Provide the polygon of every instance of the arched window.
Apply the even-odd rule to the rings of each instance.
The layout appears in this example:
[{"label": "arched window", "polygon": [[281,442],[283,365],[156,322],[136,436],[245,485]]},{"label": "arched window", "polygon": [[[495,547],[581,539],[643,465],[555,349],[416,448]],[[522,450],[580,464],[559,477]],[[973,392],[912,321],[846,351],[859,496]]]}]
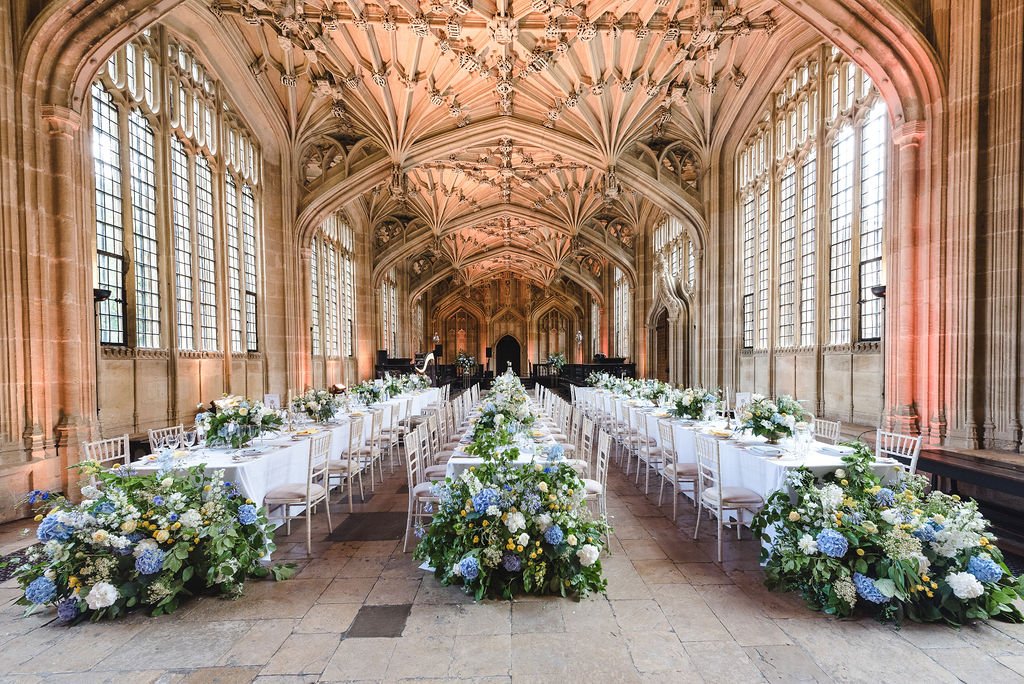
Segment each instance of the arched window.
[{"label": "arched window", "polygon": [[[258,351],[258,334],[260,201],[256,173],[260,161],[255,144],[212,78],[187,47],[161,28],[146,30],[111,57],[92,85],[91,122],[96,232],[96,285],[111,292],[110,299],[100,304],[100,340],[102,344],[144,348],[174,347],[183,351],[221,352],[220,340],[229,339],[232,353]],[[220,128],[228,130],[243,152],[242,162],[218,150]],[[218,318],[220,286],[217,263],[226,265],[228,320]],[[223,220],[213,204],[219,194],[224,207]],[[173,303],[161,301],[161,292],[172,294]],[[165,68],[159,67],[161,53],[169,57]]]},{"label": "arched window", "polygon": [[312,240],[310,258],[312,350],[313,356],[325,356],[330,358],[353,355],[354,266],[353,261],[354,232],[339,212],[330,216],[322,225]]},{"label": "arched window", "polygon": [[386,349],[391,357],[398,353],[399,325],[397,298],[397,278],[395,269],[391,269],[382,281],[379,293],[379,298],[381,321],[381,349]]},{"label": "arched window", "polygon": [[618,357],[629,357],[631,353],[631,344],[632,296],[628,275],[616,267],[613,273],[614,329],[614,355]]},{"label": "arched window", "polygon": [[[880,302],[869,294],[871,287],[882,283],[882,238],[885,222],[885,195],[888,149],[887,108],[867,76],[835,48],[822,48],[816,50],[785,78],[738,155],[741,318],[743,346],[754,349],[808,347],[820,340],[829,345],[845,345],[854,341],[880,338]],[[828,303],[824,321],[816,321],[816,299],[820,293]],[[825,262],[819,276],[818,256]]]}]

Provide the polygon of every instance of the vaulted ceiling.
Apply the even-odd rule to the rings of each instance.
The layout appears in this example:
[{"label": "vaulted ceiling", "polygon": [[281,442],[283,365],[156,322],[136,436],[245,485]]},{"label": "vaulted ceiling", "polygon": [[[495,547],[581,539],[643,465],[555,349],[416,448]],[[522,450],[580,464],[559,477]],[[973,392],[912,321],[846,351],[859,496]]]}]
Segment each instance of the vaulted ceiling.
[{"label": "vaulted ceiling", "polygon": [[[348,2],[286,0],[214,0],[210,6],[230,30],[239,33],[256,57],[250,69],[279,100],[299,155],[298,164],[310,204],[318,197],[325,207],[338,195],[377,229],[375,261],[379,271],[402,264],[420,291],[453,274],[467,286],[499,272],[511,272],[545,286],[561,276],[595,292],[601,271],[612,263],[633,274],[634,235],[661,216],[667,196],[701,214],[699,184],[717,110],[745,83],[744,60],[762,48],[780,22],[794,20],[771,0],[723,3],[716,0],[467,0]],[[540,140],[545,129],[562,135],[559,149]],[[459,133],[483,127],[493,133],[463,141]],[[355,195],[338,192],[358,176],[361,184]]]}]

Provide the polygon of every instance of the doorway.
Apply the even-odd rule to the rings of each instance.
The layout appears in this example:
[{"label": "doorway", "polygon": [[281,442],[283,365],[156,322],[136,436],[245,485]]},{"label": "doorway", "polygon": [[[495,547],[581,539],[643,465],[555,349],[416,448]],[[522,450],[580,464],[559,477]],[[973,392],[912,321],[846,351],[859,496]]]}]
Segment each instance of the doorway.
[{"label": "doorway", "polygon": [[510,363],[515,374],[520,376],[520,369],[521,347],[518,341],[510,335],[506,335],[499,340],[495,348],[495,357],[496,361],[495,370],[495,376],[504,373]]},{"label": "doorway", "polygon": [[655,328],[655,377],[660,381],[668,382],[670,375],[668,313],[663,309],[657,320]]}]

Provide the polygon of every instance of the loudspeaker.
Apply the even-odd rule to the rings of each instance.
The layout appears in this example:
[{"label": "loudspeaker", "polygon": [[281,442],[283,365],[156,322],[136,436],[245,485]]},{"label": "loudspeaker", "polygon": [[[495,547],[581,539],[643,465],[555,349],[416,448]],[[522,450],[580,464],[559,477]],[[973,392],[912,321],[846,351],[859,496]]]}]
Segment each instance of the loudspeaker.
[{"label": "loudspeaker", "polygon": [[485,353],[487,358],[491,358],[492,356],[492,348],[490,347],[486,347],[486,349]]},{"label": "loudspeaker", "polygon": [[382,365],[386,364],[388,358],[388,354],[387,350],[378,350],[377,353],[377,362],[376,360],[377,365]]}]

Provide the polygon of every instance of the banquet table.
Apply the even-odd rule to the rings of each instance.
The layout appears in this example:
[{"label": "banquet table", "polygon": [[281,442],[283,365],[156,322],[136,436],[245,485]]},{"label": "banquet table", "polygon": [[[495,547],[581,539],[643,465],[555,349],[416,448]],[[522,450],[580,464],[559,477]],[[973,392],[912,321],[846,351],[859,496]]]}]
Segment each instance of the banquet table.
[{"label": "banquet table", "polygon": [[[224,480],[235,483],[241,494],[261,505],[267,493],[278,485],[305,482],[307,475],[310,435],[298,436],[282,434],[258,439],[253,446],[257,453],[244,460],[236,460],[237,451],[230,448],[203,448],[190,452],[184,458],[175,458],[175,467],[183,468],[203,464],[207,471],[224,470]],[[316,425],[311,423],[302,427],[331,432],[330,459],[337,459],[348,448],[350,431],[354,416],[363,415],[363,444],[372,436],[372,417],[369,411],[360,410],[336,415],[335,422]],[[439,397],[436,387],[425,390],[397,396],[382,404],[371,406],[371,410],[389,403],[395,410],[400,402],[412,397],[412,415],[418,415]],[[137,473],[155,472],[159,467],[155,457],[149,456],[131,465]]]},{"label": "banquet table", "polygon": [[[735,432],[729,438],[716,437],[720,442],[721,477],[723,486],[736,486],[752,490],[766,500],[773,493],[786,488],[787,475],[791,470],[804,466],[817,476],[822,476],[844,466],[841,454],[835,452],[835,447],[821,442],[813,442],[806,454],[801,456],[790,454],[780,447],[776,456],[757,452],[766,445],[766,439]],[[661,446],[661,438],[658,427],[659,421],[667,420],[671,423],[677,460],[681,463],[696,463],[696,437],[698,433],[724,429],[726,425],[723,421],[708,423],[672,418],[668,416],[666,409],[639,405],[643,403],[614,395],[612,401],[618,411],[623,413],[631,408],[638,411],[645,419],[638,424],[643,425],[648,436]],[[903,468],[896,460],[875,461],[873,471],[885,481],[894,481]],[[589,392],[582,395],[592,401],[600,395],[591,387]],[[748,524],[752,516],[744,512],[742,521]],[[692,492],[685,487],[682,492],[692,498]]]}]

